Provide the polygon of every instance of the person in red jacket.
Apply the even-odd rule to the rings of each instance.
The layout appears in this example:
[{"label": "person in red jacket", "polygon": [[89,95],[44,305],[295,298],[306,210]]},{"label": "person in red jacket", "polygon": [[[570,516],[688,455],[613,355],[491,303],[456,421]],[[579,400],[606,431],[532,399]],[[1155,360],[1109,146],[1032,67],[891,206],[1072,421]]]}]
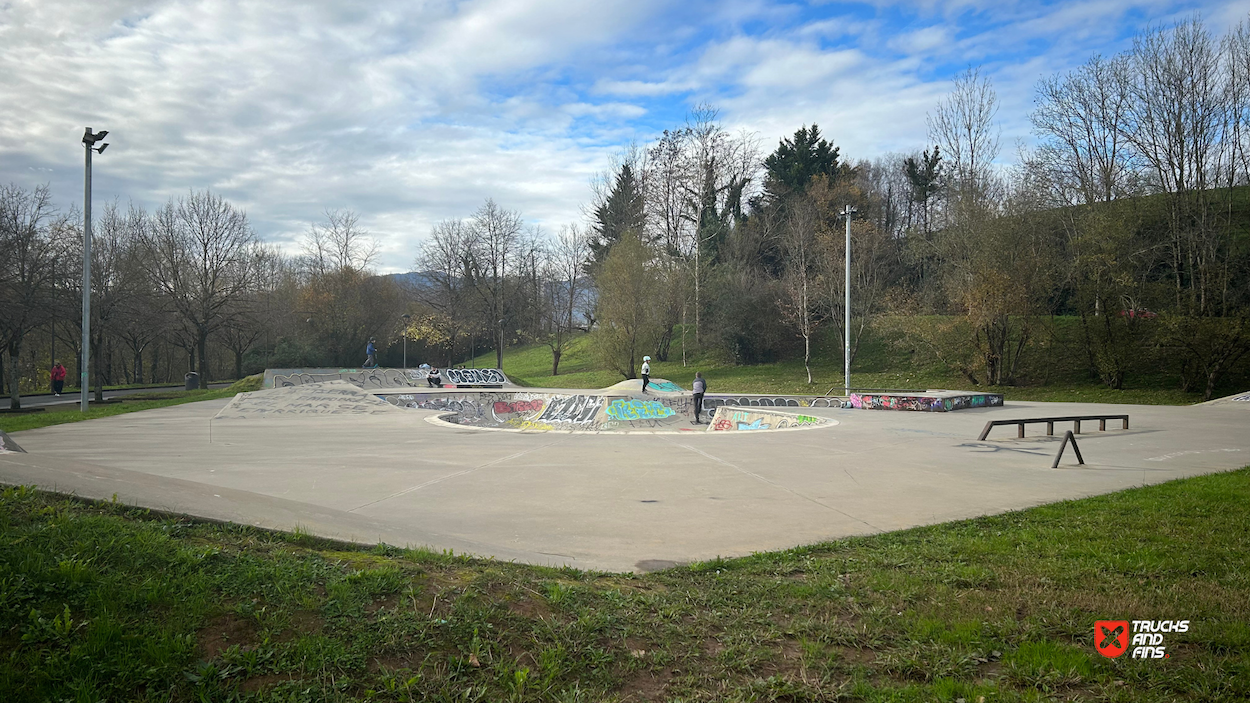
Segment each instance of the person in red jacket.
[{"label": "person in red jacket", "polygon": [[54,394],[59,397],[63,389],[66,376],[66,369],[59,361],[55,361],[50,373]]}]

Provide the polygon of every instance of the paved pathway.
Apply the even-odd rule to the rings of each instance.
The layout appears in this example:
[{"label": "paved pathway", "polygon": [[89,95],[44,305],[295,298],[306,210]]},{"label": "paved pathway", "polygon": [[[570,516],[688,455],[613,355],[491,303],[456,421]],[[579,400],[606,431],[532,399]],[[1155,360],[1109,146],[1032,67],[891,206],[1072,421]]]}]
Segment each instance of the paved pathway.
[{"label": "paved pathway", "polygon": [[[36,395],[21,395],[22,408],[41,407],[77,404],[81,401],[78,391],[57,396],[52,394]],[[185,384],[143,388],[110,390],[103,391],[103,396],[106,400],[115,397],[149,393],[159,393],[163,391],[184,390]],[[229,387],[233,382],[209,384],[209,389],[214,390]],[[8,396],[0,396],[0,407],[8,407]],[[94,400],[94,391],[90,397]]]},{"label": "paved pathway", "polygon": [[[665,435],[594,435],[494,432],[427,423],[431,411],[413,410],[366,415],[284,416],[244,420],[212,419],[227,401],[206,401],[14,434],[28,454],[0,454],[0,483],[34,483],[46,488],[208,517],[352,540],[451,549],[519,561],[609,570],[648,569],[668,563],[738,555],[1033,506],[1250,464],[1250,402],[1188,407],[1026,403],[948,413],[808,409],[840,424],[802,432]],[[1132,429],[1097,432],[1097,423],[1086,423],[1079,443],[1089,465],[1079,468],[1069,456],[1057,471],[1049,468],[1060,438],[1037,436],[1017,441],[1014,427],[998,428],[982,443],[975,439],[987,419],[1126,412],[1132,416]]]}]

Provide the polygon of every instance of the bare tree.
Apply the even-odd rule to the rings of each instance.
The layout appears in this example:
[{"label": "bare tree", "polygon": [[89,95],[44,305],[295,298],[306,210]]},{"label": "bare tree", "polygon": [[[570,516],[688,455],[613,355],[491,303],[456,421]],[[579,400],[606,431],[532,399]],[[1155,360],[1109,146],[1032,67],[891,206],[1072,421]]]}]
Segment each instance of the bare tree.
[{"label": "bare tree", "polygon": [[1135,39],[1131,57],[1130,102],[1122,132],[1147,167],[1155,188],[1167,194],[1176,305],[1186,304],[1200,314],[1208,312],[1220,287],[1219,244],[1213,204],[1217,194],[1211,191],[1219,166],[1230,159],[1226,133],[1231,113],[1219,48],[1198,19],[1179,23],[1170,29],[1157,29]]},{"label": "bare tree", "polygon": [[326,222],[311,224],[303,244],[303,248],[309,268],[314,274],[324,274],[351,269],[361,271],[369,269],[376,260],[379,243],[358,225],[358,216],[351,210],[327,210],[325,212]]},{"label": "bare tree", "polygon": [[491,327],[496,333],[497,368],[503,369],[504,325],[511,306],[508,297],[508,277],[516,262],[519,240],[523,227],[519,212],[506,210],[498,206],[492,199],[488,199],[475,213],[469,225],[472,236],[472,247],[476,255],[472,258],[469,272],[471,285],[481,299],[490,317]]},{"label": "bare tree", "polygon": [[544,318],[541,339],[552,351],[552,376],[557,375],[561,358],[571,342],[576,328],[576,316],[579,308],[584,307],[587,282],[584,271],[589,254],[586,235],[573,224],[563,228],[545,250],[543,277],[543,298],[542,313]]},{"label": "bare tree", "polygon": [[997,96],[988,78],[981,73],[979,68],[971,68],[955,77],[953,90],[928,117],[927,121],[931,140],[940,145],[947,163],[952,196],[975,203],[987,197],[991,179],[991,166],[1000,149],[999,130],[994,121],[998,107]]},{"label": "bare tree", "polygon": [[21,350],[27,333],[45,322],[55,301],[56,262],[62,250],[61,244],[53,239],[48,221],[54,213],[47,185],[28,191],[14,184],[0,187],[0,262],[0,344],[8,353],[10,404],[11,409],[20,409]]},{"label": "bare tree", "polygon": [[1135,170],[1131,150],[1122,130],[1131,104],[1131,64],[1124,56],[1109,59],[1094,56],[1083,66],[1069,73],[1046,78],[1039,82],[1037,90],[1037,108],[1031,115],[1034,130],[1041,140],[1036,158],[1045,163],[1051,175],[1049,182],[1059,204],[1106,202],[1131,193]]},{"label": "bare tree", "polygon": [[781,239],[784,266],[780,284],[778,307],[789,324],[804,341],[804,361],[808,385],[813,382],[810,365],[812,340],[817,328],[825,318],[825,307],[820,292],[817,233],[819,218],[815,205],[808,199],[792,199]]},{"label": "bare tree", "polygon": [[192,191],[185,197],[169,202],[155,213],[145,235],[145,267],[161,293],[180,317],[197,353],[201,389],[208,388],[208,338],[229,320],[229,307],[249,291],[250,277],[254,272],[249,260],[256,238],[244,214],[222,198],[207,191]]}]

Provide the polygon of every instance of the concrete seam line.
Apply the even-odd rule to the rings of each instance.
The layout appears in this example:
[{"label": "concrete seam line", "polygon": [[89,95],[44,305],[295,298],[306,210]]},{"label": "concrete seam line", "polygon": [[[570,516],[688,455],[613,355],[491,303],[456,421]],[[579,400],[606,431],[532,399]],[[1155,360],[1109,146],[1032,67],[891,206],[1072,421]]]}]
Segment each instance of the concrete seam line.
[{"label": "concrete seam line", "polygon": [[556,441],[535,447],[490,461],[477,466],[430,480],[353,508],[346,512],[352,512],[401,496],[444,481],[471,473],[481,469],[489,467],[502,462],[517,458],[526,454],[560,443]]},{"label": "concrete seam line", "polygon": [[690,445],[672,442],[678,446],[701,455],[714,461],[730,467],[765,484],[786,492],[861,523],[877,531],[883,530],[862,519],[815,499],[797,492],[785,486],[769,480],[760,475],[742,468],[728,461],[721,459]]}]

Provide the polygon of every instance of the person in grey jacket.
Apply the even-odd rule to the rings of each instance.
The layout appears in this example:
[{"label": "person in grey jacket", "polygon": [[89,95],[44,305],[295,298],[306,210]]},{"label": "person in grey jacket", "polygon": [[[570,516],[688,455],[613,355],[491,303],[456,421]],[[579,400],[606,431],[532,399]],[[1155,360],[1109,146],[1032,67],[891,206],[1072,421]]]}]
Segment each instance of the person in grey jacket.
[{"label": "person in grey jacket", "polygon": [[706,382],[703,377],[701,372],[696,372],[696,376],[693,382],[693,388],[694,411],[695,417],[694,424],[702,424],[700,418],[703,406],[703,401],[706,390]]}]

